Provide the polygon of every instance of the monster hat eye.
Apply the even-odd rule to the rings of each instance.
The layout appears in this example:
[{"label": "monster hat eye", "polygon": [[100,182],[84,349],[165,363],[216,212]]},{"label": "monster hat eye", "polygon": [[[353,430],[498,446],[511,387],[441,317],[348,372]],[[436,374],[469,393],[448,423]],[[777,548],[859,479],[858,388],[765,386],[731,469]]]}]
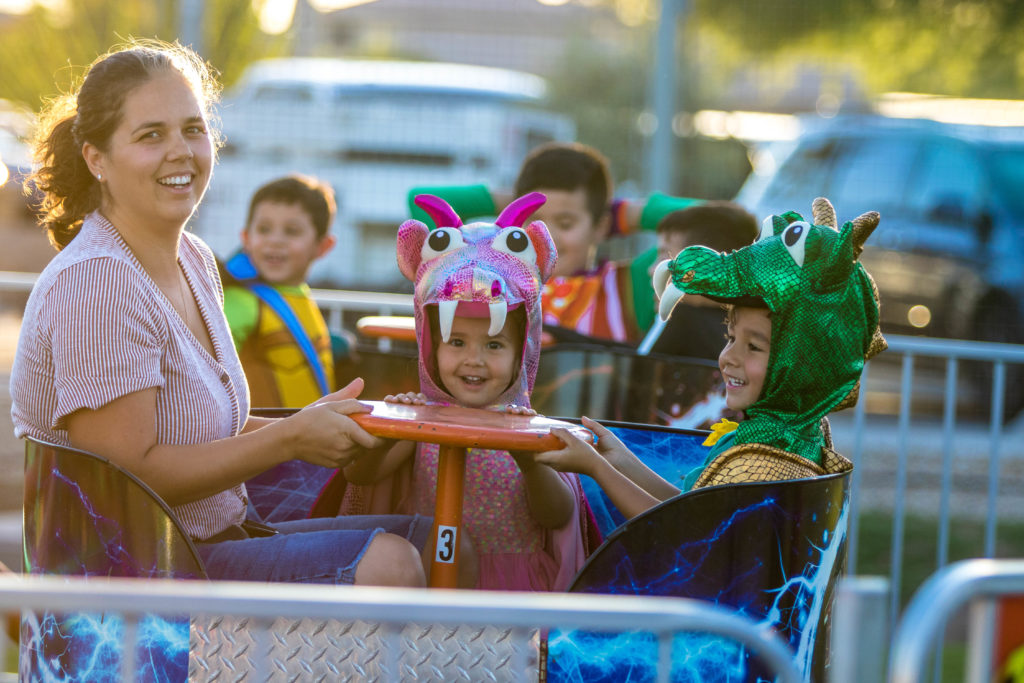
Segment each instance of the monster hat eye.
[{"label": "monster hat eye", "polygon": [[805,221],[797,221],[790,224],[782,234],[782,240],[784,245],[798,266],[802,267],[805,256],[806,241],[810,231],[809,226]]},{"label": "monster hat eye", "polygon": [[492,241],[492,247],[496,250],[514,256],[531,265],[537,265],[537,256],[534,246],[525,231],[518,227],[509,227],[502,230]]},{"label": "monster hat eye", "polygon": [[429,260],[441,255],[458,249],[465,245],[463,237],[459,229],[446,227],[432,231],[423,245],[421,252],[421,256],[423,261]]}]

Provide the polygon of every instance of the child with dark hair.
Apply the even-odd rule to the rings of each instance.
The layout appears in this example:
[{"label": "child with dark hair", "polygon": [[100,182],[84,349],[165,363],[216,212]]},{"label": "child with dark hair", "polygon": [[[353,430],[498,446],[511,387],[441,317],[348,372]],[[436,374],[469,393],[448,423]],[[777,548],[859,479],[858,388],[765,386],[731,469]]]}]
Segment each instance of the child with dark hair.
[{"label": "child with dark hair", "polygon": [[[657,262],[672,259],[685,248],[696,245],[704,246],[721,253],[729,253],[750,244],[757,237],[758,227],[755,217],[736,203],[725,201],[709,201],[667,214],[657,225]],[[722,305],[705,297],[694,295],[684,298],[669,321],[659,327],[658,337],[648,347],[649,352],[713,360],[718,359],[722,338],[726,331]],[[653,288],[650,291],[651,316],[656,311],[657,301]],[[655,264],[651,263],[648,273],[652,277]]]},{"label": "child with dark hair", "polygon": [[253,405],[260,407],[303,407],[334,389],[334,370],[332,340],[322,315],[310,295],[306,279],[312,263],[333,248],[336,239],[328,232],[336,211],[333,189],[324,182],[308,176],[290,175],[262,185],[252,196],[244,229],[241,234],[243,250],[225,264],[225,312],[249,385]]}]

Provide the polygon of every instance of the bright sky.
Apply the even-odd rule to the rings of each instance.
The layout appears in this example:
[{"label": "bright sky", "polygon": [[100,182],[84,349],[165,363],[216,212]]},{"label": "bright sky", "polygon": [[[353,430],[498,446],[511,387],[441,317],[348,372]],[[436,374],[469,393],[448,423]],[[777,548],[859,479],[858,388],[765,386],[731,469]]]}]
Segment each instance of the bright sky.
[{"label": "bright sky", "polygon": [[[0,12],[4,12],[20,14],[28,11],[32,5],[37,4],[47,6],[64,5],[68,0],[0,0]],[[258,0],[254,0],[253,5],[264,4],[263,14],[273,17],[287,16],[289,20],[294,9],[295,0],[266,0],[262,3]],[[371,2],[376,0],[309,0],[312,6],[320,11],[341,9]]]}]

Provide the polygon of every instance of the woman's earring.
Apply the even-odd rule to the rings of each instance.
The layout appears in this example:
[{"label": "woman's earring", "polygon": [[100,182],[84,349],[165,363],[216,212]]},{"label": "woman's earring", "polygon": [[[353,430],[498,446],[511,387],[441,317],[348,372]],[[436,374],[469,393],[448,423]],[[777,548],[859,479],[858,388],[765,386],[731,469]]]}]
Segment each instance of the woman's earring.
[{"label": "woman's earring", "polygon": [[97,181],[102,181],[102,174],[97,174],[96,177]]}]

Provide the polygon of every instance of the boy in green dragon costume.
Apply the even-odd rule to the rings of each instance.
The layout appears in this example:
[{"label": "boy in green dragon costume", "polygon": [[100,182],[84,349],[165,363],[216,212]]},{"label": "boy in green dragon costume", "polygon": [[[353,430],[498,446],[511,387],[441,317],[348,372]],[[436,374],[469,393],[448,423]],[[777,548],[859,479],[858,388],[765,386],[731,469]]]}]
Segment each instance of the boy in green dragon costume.
[{"label": "boy in green dragon costume", "polygon": [[[730,407],[744,410],[744,421],[719,423],[705,444],[712,446],[704,465],[687,476],[682,490],[728,483],[793,479],[843,471],[853,466],[832,448],[825,415],[855,403],[864,362],[886,348],[879,329],[878,290],[858,259],[866,239],[878,224],[879,214],[871,211],[839,227],[834,209],[824,197],[813,201],[811,223],[793,211],[767,218],[755,243],[728,254],[698,246],[686,248],[675,259],[661,263],[653,276],[663,319],[685,294],[701,295],[730,305],[728,341],[719,362],[727,382]],[[625,516],[632,517],[681,491],[645,467],[610,431],[586,417],[583,423],[599,436],[596,449],[561,430],[555,433],[567,444],[564,449],[537,454],[536,460],[561,470],[584,473],[595,479]]]}]

